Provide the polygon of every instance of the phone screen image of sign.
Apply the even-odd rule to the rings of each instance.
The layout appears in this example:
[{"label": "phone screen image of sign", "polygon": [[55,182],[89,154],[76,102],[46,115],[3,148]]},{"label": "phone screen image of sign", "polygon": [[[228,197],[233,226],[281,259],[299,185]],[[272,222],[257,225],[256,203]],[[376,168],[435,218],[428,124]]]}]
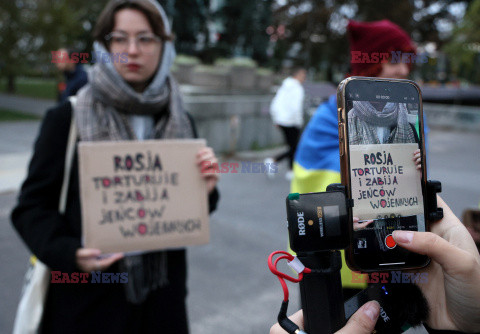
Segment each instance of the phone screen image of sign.
[{"label": "phone screen image of sign", "polygon": [[354,206],[352,210],[353,217],[359,218],[354,223],[355,253],[377,250],[390,253],[398,251],[391,235],[393,231],[397,229],[425,231],[424,208],[422,186],[422,173],[418,166],[421,162],[414,161],[414,152],[421,147],[421,134],[419,130],[418,109],[418,104],[382,101],[348,101],[347,107],[348,113],[348,133],[351,193],[354,201]]}]

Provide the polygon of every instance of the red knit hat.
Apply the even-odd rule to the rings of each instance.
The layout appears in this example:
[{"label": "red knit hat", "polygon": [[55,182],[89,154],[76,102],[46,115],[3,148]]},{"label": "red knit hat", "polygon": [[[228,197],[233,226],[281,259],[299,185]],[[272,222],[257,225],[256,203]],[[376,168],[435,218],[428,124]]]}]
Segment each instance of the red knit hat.
[{"label": "red knit hat", "polygon": [[[351,53],[357,51],[371,55],[374,53],[390,53],[392,51],[400,51],[403,53],[415,53],[415,48],[408,34],[402,28],[388,20],[384,20],[372,22],[361,22],[350,20],[347,28],[349,35]],[[380,61],[370,63],[354,61],[351,57],[351,71],[350,75],[361,76],[377,76],[381,71],[382,66]]]}]

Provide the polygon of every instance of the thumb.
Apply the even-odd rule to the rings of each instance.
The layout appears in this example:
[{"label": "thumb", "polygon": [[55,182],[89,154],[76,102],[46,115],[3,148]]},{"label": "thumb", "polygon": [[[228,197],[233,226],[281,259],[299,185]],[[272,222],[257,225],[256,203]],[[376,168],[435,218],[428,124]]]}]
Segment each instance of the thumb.
[{"label": "thumb", "polygon": [[[471,262],[475,260],[472,255],[466,251],[459,248],[437,235],[430,232],[418,232],[399,230],[393,231],[393,236],[395,240],[400,246],[416,253],[429,256],[435,261],[440,264],[445,272],[451,274],[463,272],[471,267]],[[472,261],[467,261],[468,259],[472,259]]]},{"label": "thumb", "polygon": [[380,304],[376,301],[369,301],[354,313],[347,323],[342,329],[337,332],[337,334],[369,334],[374,330],[376,322],[380,312]]},{"label": "thumb", "polygon": [[98,249],[88,248],[79,248],[78,250],[77,248],[76,254],[77,258],[83,258],[81,259],[87,258],[98,257],[101,253],[102,252]]}]

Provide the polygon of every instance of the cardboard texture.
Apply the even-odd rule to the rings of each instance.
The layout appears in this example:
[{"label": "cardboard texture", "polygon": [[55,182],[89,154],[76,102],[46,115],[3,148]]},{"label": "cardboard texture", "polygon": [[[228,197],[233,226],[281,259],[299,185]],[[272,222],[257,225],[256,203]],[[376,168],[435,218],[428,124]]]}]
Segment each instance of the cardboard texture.
[{"label": "cardboard texture", "polygon": [[352,197],[354,201],[353,214],[361,220],[382,218],[386,216],[408,216],[420,214],[424,214],[424,210],[421,183],[421,171],[417,170],[413,158],[413,152],[419,147],[416,143],[410,144],[388,144],[350,145],[350,157],[351,179]]},{"label": "cardboard texture", "polygon": [[79,143],[80,190],[81,198],[83,245],[87,248],[98,248],[104,253],[145,251],[180,248],[187,246],[205,244],[209,242],[209,223],[207,189],[196,164],[196,153],[207,144],[204,139],[193,140],[159,140],[104,142],[83,142]]}]

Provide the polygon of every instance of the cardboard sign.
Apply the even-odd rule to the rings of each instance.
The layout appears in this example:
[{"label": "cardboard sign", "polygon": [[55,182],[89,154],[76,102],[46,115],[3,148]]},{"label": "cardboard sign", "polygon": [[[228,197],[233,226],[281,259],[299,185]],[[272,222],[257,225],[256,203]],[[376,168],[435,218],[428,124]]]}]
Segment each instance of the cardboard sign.
[{"label": "cardboard sign", "polygon": [[79,161],[83,243],[85,248],[99,248],[103,253],[144,251],[177,248],[208,243],[209,237],[208,203],[206,185],[196,164],[196,154],[205,144],[205,140],[150,140],[146,141],[82,142],[79,145]]},{"label": "cardboard sign", "polygon": [[363,220],[395,215],[406,216],[424,214],[423,200],[421,184],[421,171],[417,170],[413,158],[413,153],[419,146],[414,144],[388,144],[350,145],[351,190],[354,202],[353,215]]}]

